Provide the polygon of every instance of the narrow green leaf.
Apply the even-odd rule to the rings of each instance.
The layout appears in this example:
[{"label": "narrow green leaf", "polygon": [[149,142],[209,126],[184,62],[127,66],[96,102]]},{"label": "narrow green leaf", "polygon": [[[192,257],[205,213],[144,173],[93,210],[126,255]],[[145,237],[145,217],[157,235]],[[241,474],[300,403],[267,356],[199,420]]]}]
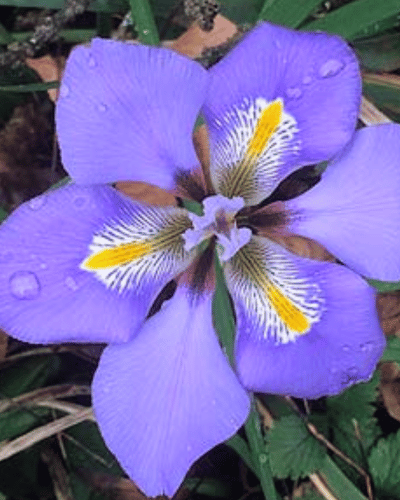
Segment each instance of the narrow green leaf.
[{"label": "narrow green leaf", "polygon": [[400,33],[396,32],[361,40],[357,40],[352,44],[360,60],[362,66],[370,71],[386,72],[390,72],[400,68]]},{"label": "narrow green leaf", "polygon": [[326,451],[322,444],[311,435],[302,419],[294,415],[292,416],[284,417],[274,423],[267,436],[269,444],[269,448],[272,472],[276,477],[284,479],[288,477],[295,480],[306,476],[318,470],[326,455]]},{"label": "narrow green leaf", "polygon": [[274,23],[296,28],[311,14],[321,5],[321,0],[303,0],[299,1],[287,0],[266,0],[264,5],[260,13],[259,18],[261,20],[267,20]]},{"label": "narrow green leaf", "polygon": [[41,424],[45,423],[51,414],[49,409],[37,407],[38,408],[26,408],[10,409],[10,410],[0,414],[0,441],[13,439],[31,430]]},{"label": "narrow green leaf", "polygon": [[[0,6],[12,6],[21,8],[25,7],[30,8],[34,8],[59,9],[63,8],[65,4],[65,0],[0,0]],[[95,0],[90,3],[88,10],[114,13],[117,12],[123,12],[127,7],[127,0]]]},{"label": "narrow green leaf", "polygon": [[[59,37],[69,43],[81,43],[89,41],[96,36],[97,32],[95,29],[64,29],[59,32]],[[25,32],[21,32],[13,33],[13,37],[14,37],[16,41],[23,41],[30,38],[33,34],[33,32],[23,31]]]},{"label": "narrow green leaf", "polygon": [[[368,283],[375,288],[380,292],[390,292],[395,291],[400,289],[400,282],[382,282],[377,280],[367,279]],[[400,100],[400,95],[399,98]]]},{"label": "narrow green leaf", "polygon": [[215,253],[216,287],[214,296],[212,309],[214,325],[222,344],[233,367],[234,359],[234,352],[235,322],[232,307],[224,277],[223,271],[216,252]]},{"label": "narrow green leaf", "polygon": [[326,455],[322,463],[319,467],[318,471],[323,477],[327,484],[327,485],[332,492],[335,498],[342,500],[368,500],[360,491],[346,476],[328,455]]},{"label": "narrow green leaf", "polygon": [[248,419],[245,425],[245,431],[248,439],[252,457],[252,461],[257,464],[258,473],[257,473],[266,500],[279,500],[280,498],[275,488],[273,479],[269,453],[266,445],[264,439],[261,429],[260,416],[253,406]]},{"label": "narrow green leaf", "polygon": [[303,26],[304,29],[313,31],[320,30],[338,34],[348,39],[352,39],[362,31],[372,25],[376,24],[392,15],[397,15],[400,10],[400,0],[386,0],[382,3],[375,0],[355,0],[314,21],[310,22]]},{"label": "narrow green leaf", "polygon": [[45,91],[52,88],[59,88],[59,81],[51,81],[49,82],[31,83],[12,85],[4,85],[0,86],[0,92],[10,92],[21,93],[34,92]]},{"label": "narrow green leaf", "polygon": [[129,0],[132,18],[134,22],[134,26],[138,34],[139,40],[143,43],[151,45],[158,45],[160,41],[159,36],[149,0]]},{"label": "narrow green leaf", "polygon": [[221,6],[221,13],[225,16],[234,21],[241,24],[248,23],[252,24],[256,22],[259,17],[259,13],[262,7],[264,0],[246,0],[244,4],[244,0],[223,0],[219,2]]},{"label": "narrow green leaf", "polygon": [[[392,119],[396,121],[400,121],[400,77],[393,74],[383,74],[365,73],[363,76],[363,93],[369,98],[386,114]],[[391,291],[398,288],[396,282],[390,283],[386,287],[378,288],[381,291]],[[372,281],[373,286],[378,283],[377,281]],[[392,284],[394,288],[390,288]]]},{"label": "narrow green leaf", "polygon": [[258,471],[254,463],[248,446],[245,440],[237,434],[224,443],[231,448],[241,457],[244,462],[255,475],[257,475]]}]

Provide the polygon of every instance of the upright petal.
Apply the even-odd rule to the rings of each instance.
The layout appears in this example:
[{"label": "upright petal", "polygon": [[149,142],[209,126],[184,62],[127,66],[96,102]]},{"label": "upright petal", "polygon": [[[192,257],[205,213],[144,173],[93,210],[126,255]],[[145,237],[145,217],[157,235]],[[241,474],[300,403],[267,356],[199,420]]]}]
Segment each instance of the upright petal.
[{"label": "upright petal", "polygon": [[34,199],[18,208],[0,227],[0,327],[16,338],[33,343],[72,342],[120,342],[129,340],[145,318],[153,301],[164,285],[189,263],[192,255],[184,251],[181,234],[190,224],[185,211],[177,208],[146,207],[135,203],[108,186],[81,187],[70,185]]},{"label": "upright petal", "polygon": [[286,208],[290,213],[289,231],[317,240],[339,259],[355,271],[367,277],[385,281],[398,281],[400,277],[400,254],[399,250],[400,228],[400,125],[388,124],[358,130],[353,140],[325,171],[320,182],[301,196],[286,203]]},{"label": "upright petal", "polygon": [[206,71],[198,64],[167,49],[157,48],[94,38],[90,47],[80,46],[74,50],[68,60],[56,109],[56,121],[63,163],[70,175],[79,183],[106,183],[121,180],[144,181],[166,189],[174,188],[174,176],[180,171],[188,172],[198,165],[192,142],[192,132],[197,115],[204,100],[208,79]]},{"label": "upright petal", "polygon": [[250,204],[257,204],[269,195],[283,178],[299,167],[329,159],[350,139],[355,127],[361,95],[359,68],[355,55],[343,40],[335,36],[319,33],[296,32],[266,23],[262,23],[252,31],[223,59],[210,69],[211,83],[204,109],[205,118],[209,127],[211,148],[211,176],[215,189],[226,197],[241,196]]},{"label": "upright petal", "polygon": [[335,394],[352,384],[369,378],[384,348],[384,338],[380,328],[375,305],[376,294],[369,285],[351,271],[342,266],[326,262],[314,261],[293,255],[277,245],[263,238],[255,238],[235,256],[226,268],[227,282],[234,299],[237,321],[237,334],[236,357],[238,374],[245,387],[254,391],[312,398]]},{"label": "upright petal", "polygon": [[93,384],[94,409],[101,431],[106,443],[128,474],[148,496],[173,495],[193,462],[212,447],[232,436],[246,420],[249,409],[249,400],[245,390],[240,385],[220,347],[212,325],[211,307],[212,294],[195,298],[188,289],[182,286],[178,288],[175,295],[160,311],[146,322],[137,337],[129,344],[108,347],[103,353]]}]

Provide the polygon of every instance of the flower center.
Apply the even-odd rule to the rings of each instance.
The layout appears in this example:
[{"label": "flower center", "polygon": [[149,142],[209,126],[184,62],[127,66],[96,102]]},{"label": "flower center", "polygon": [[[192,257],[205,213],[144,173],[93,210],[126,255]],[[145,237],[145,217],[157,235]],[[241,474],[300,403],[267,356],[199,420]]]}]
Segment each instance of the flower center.
[{"label": "flower center", "polygon": [[249,242],[252,234],[250,228],[238,228],[236,223],[235,216],[238,211],[244,207],[244,200],[240,197],[235,197],[230,199],[218,194],[207,198],[203,201],[204,214],[201,216],[191,213],[188,214],[194,228],[186,230],[183,235],[185,242],[184,248],[188,251],[206,239],[216,236],[219,254],[221,261],[227,261],[241,248]]}]

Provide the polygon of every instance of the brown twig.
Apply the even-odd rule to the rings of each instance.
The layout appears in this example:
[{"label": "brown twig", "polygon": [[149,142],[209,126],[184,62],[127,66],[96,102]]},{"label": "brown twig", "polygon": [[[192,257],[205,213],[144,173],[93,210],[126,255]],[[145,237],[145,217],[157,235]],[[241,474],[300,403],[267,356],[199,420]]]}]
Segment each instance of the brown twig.
[{"label": "brown twig", "polygon": [[0,55],[0,67],[8,66],[17,64],[29,57],[33,57],[47,43],[55,39],[64,25],[72,20],[78,15],[83,13],[88,7],[92,0],[65,0],[65,4],[64,8],[56,12],[52,15],[46,16],[45,20],[36,27],[32,35],[24,41],[18,42],[14,42],[8,46],[8,50]]}]

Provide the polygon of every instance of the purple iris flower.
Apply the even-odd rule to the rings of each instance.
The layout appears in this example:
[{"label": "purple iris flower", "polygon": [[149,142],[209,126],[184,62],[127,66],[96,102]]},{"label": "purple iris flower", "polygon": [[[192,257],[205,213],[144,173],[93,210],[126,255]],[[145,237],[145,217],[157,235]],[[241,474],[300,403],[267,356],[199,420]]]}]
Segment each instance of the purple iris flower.
[{"label": "purple iris flower", "polygon": [[[93,381],[93,406],[104,440],[128,474],[149,495],[174,494],[192,463],[213,446],[229,438],[244,424],[249,412],[249,390],[311,398],[336,394],[352,383],[369,379],[385,345],[375,309],[375,292],[361,276],[388,281],[400,280],[400,167],[400,126],[387,125],[355,131],[361,94],[359,66],[351,49],[339,37],[318,33],[299,33],[264,23],[249,33],[227,56],[208,71],[195,62],[168,50],[98,39],[88,47],[76,47],[68,61],[57,106],[56,119],[63,161],[75,183],[36,198],[18,208],[0,228],[0,326],[14,337],[33,343],[108,342]],[[120,180],[144,181],[169,190],[191,176],[199,164],[192,143],[192,129],[199,111],[204,115],[210,139],[210,175],[212,187],[203,201],[203,215],[195,215],[182,208],[149,206],[131,200],[106,184]],[[268,198],[282,180],[301,166],[332,160],[319,183],[301,196],[270,207],[269,226],[317,240],[344,264],[316,261],[296,256],[256,231],[254,208]],[[220,345],[212,324],[213,279],[210,265],[215,250],[221,261],[236,313],[235,365],[232,369]],[[154,315],[148,315],[157,296],[172,279],[179,283],[173,296]]]}]

